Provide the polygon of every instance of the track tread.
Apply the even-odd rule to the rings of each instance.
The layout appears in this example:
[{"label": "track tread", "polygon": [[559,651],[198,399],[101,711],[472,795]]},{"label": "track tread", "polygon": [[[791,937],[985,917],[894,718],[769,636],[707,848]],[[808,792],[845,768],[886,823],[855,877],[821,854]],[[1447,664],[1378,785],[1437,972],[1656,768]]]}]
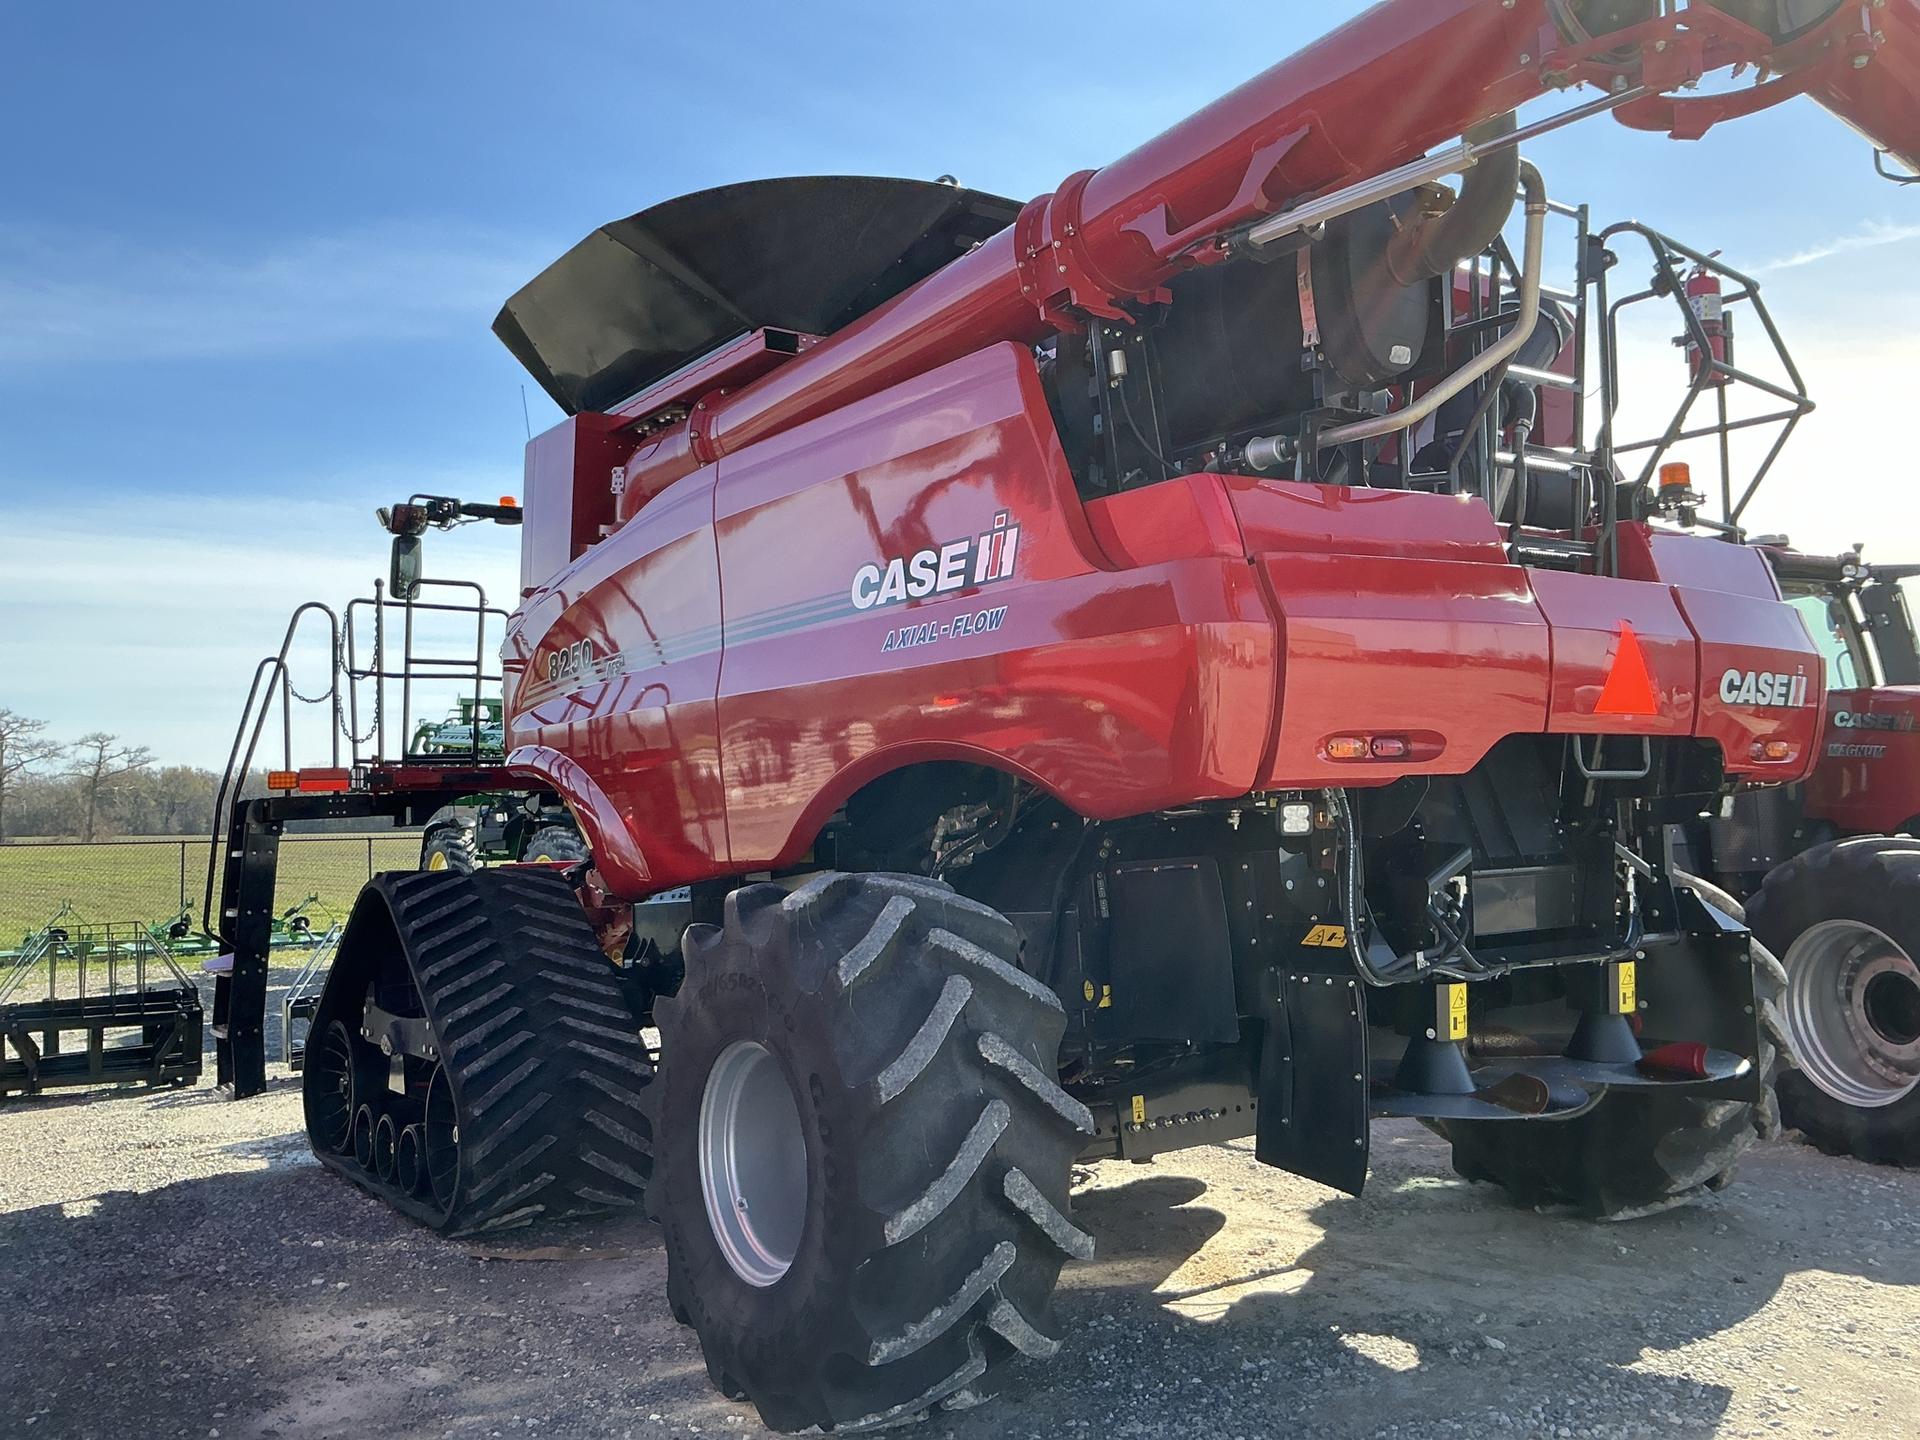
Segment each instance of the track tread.
[{"label": "track tread", "polygon": [[[335,1156],[321,1158],[416,1218],[451,1233],[490,1231],[544,1219],[639,1205],[651,1163],[651,1133],[642,1100],[653,1073],[647,1050],[571,886],[558,870],[504,867],[465,875],[450,870],[377,876],[363,893],[322,999],[322,1012],[358,1014],[374,964],[390,963],[394,931],[436,1041],[458,1116],[461,1167],[450,1207],[399,1195]],[[355,935],[364,911],[382,906],[392,918],[390,932],[363,941]]]}]

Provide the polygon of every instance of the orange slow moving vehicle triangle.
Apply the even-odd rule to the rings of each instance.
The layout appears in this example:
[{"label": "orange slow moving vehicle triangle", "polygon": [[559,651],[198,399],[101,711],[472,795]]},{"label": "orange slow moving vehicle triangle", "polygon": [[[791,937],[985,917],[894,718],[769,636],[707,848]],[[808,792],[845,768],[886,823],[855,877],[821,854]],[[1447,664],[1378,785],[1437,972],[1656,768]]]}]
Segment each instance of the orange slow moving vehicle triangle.
[{"label": "orange slow moving vehicle triangle", "polygon": [[1601,715],[1656,717],[1661,713],[1656,687],[1643,650],[1632,626],[1623,620],[1620,626],[1620,638],[1611,669],[1595,708],[1595,713]]}]

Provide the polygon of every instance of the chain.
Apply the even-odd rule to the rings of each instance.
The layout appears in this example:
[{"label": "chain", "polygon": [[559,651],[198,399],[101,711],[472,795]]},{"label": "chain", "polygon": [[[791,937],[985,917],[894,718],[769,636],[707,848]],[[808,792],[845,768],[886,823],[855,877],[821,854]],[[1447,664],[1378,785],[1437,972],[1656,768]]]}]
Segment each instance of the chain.
[{"label": "chain", "polygon": [[[355,735],[347,721],[345,708],[339,704],[336,694],[335,715],[341,732],[357,757],[359,747],[370,742],[378,733],[381,721],[381,704],[383,685],[377,674],[381,668],[380,657],[376,650],[373,667],[375,672],[373,696],[372,716],[365,734]],[[344,631],[337,642],[336,661],[336,674],[347,676],[347,684],[351,686],[355,682],[347,672],[346,639]]]}]

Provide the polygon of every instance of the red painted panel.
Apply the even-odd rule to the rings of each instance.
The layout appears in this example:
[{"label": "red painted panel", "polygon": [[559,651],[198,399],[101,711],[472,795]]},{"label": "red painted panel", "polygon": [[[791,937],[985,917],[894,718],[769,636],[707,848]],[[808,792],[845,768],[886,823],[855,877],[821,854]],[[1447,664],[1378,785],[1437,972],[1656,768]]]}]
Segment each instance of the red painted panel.
[{"label": "red painted panel", "polygon": [[[1529,578],[1540,609],[1552,627],[1552,685],[1547,728],[1554,733],[1686,736],[1693,734],[1698,696],[1697,654],[1693,636],[1667,587],[1640,582],[1536,569]],[[1622,659],[1622,625],[1630,625],[1652,680],[1658,714],[1646,716],[1596,712],[1616,662],[1631,666],[1632,656]]]},{"label": "red painted panel", "polygon": [[1222,476],[1206,474],[1180,477],[1088,502],[1085,509],[1094,539],[1105,556],[1116,566],[1130,567],[1203,556],[1240,557],[1245,553],[1245,544]]},{"label": "red painted panel", "polygon": [[[1497,741],[1509,734],[1544,730],[1548,707],[1549,633],[1529,590],[1527,573],[1518,567],[1475,562],[1275,553],[1259,563],[1282,619],[1284,678],[1278,743],[1266,782],[1275,787],[1381,784],[1407,773],[1459,774],[1471,769]],[[1415,736],[1413,761],[1334,762],[1323,751],[1328,737],[1347,734]]]},{"label": "red painted panel", "polygon": [[[834,807],[868,778],[896,765],[936,757],[1001,763],[1036,780],[1092,816],[1133,814],[1196,798],[1240,794],[1251,788],[1269,727],[1275,633],[1245,561],[1198,558],[1114,574],[1103,570],[1053,431],[1029,353],[1000,345],[723,461],[717,520],[727,642],[719,704],[733,861],[743,870],[794,859]],[[1011,574],[919,595],[888,593],[884,576],[896,567],[904,584],[937,579],[942,555],[957,544],[966,557],[954,574],[972,581],[981,557],[1012,553]]]},{"label": "red painted panel", "polygon": [[613,468],[623,460],[632,446],[616,434],[620,422],[608,416],[590,413],[573,416],[530,440],[526,445],[522,492],[521,581],[523,595],[558,573],[602,538],[603,528],[614,521],[614,501],[609,482]]},{"label": "red painted panel", "polygon": [[1654,580],[1770,600],[1781,598],[1771,566],[1757,549],[1702,535],[1682,534],[1637,523],[1627,523],[1618,527],[1621,574],[1628,579]]},{"label": "red painted panel", "polygon": [[[1700,709],[1695,734],[1721,745],[1729,772],[1766,780],[1795,781],[1806,778],[1814,762],[1823,717],[1824,665],[1796,610],[1786,604],[1718,591],[1673,586],[1674,598],[1700,642]],[[1791,693],[1787,704],[1741,689],[1749,676],[1757,680],[1786,676]],[[1782,760],[1754,760],[1752,746],[1778,740],[1787,744],[1790,753]]]},{"label": "red painted panel", "polygon": [[1250,555],[1282,550],[1323,554],[1391,556],[1395,558],[1470,561],[1503,566],[1507,558],[1501,535],[1485,504],[1474,497],[1342,487],[1232,476],[1220,477],[1234,506]]},{"label": "red painted panel", "polygon": [[630,895],[685,883],[724,867],[728,858],[715,700],[720,664],[719,573],[711,526],[714,476],[710,469],[674,483],[635,518],[529,600],[507,637],[509,740],[513,763],[540,766],[544,751],[568,758],[577,769],[555,769],[552,778],[589,831],[597,863],[616,892]]},{"label": "red painted panel", "polygon": [[1911,827],[1920,817],[1920,686],[1831,691],[1821,759],[1807,787],[1808,817],[1826,821],[1845,832],[1886,833]]}]

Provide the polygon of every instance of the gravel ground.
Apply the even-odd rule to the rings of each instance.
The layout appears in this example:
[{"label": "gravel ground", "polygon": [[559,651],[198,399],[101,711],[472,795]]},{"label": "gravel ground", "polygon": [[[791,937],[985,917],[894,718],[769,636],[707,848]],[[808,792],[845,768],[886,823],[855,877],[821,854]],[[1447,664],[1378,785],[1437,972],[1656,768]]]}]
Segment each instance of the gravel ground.
[{"label": "gravel ground", "polygon": [[[1920,1174],[1872,1169],[1784,1141],[1754,1153],[1736,1187],[1703,1206],[1613,1228],[1528,1213],[1451,1176],[1444,1145],[1412,1125],[1379,1127],[1369,1194],[1358,1202],[1257,1166],[1245,1145],[1088,1169],[1076,1196],[1076,1218],[1099,1237],[1100,1258],[1066,1271],[1057,1312],[1068,1343],[1052,1366],[1015,1372],[998,1403],[920,1428],[925,1437],[1347,1436],[1882,1436],[1920,1433]],[[441,1242],[317,1167],[300,1136],[297,1084],[280,1073],[270,1094],[235,1106],[206,1088],[152,1095],[62,1094],[0,1106],[0,1436],[196,1437],[762,1435],[751,1411],[710,1391],[696,1344],[666,1313],[663,1258],[653,1229],[639,1220],[554,1226],[483,1245]]]}]

